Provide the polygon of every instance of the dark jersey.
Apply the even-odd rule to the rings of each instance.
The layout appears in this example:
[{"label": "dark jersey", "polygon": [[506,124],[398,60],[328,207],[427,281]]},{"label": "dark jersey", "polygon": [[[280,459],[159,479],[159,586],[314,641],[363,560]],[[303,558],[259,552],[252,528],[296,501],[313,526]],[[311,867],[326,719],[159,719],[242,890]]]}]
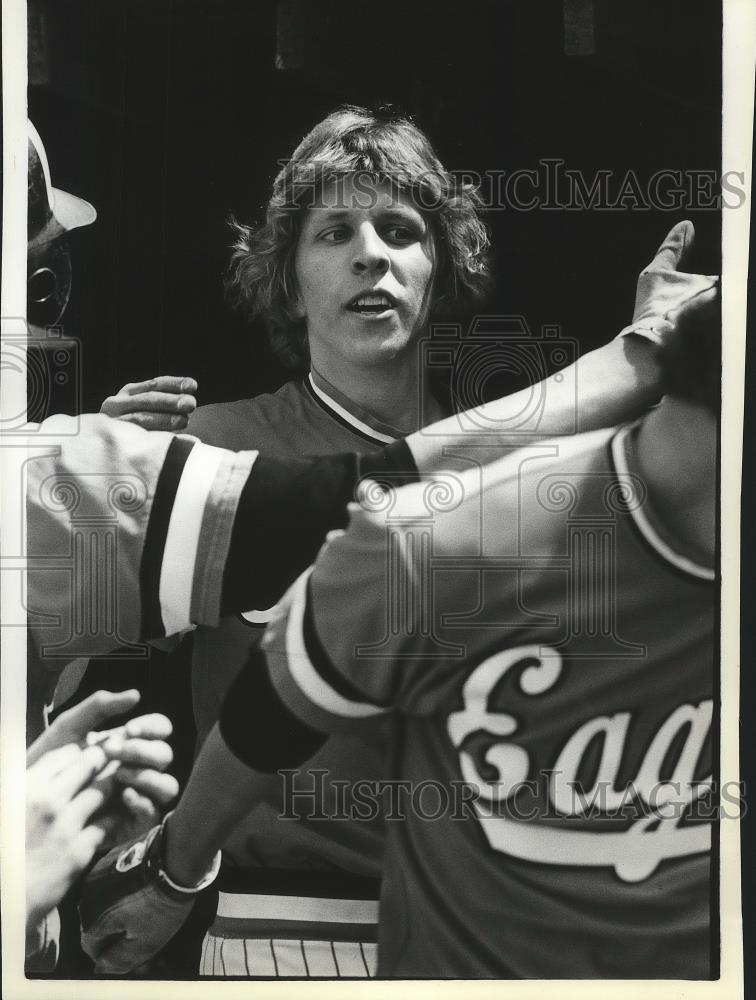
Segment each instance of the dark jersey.
[{"label": "dark jersey", "polygon": [[[309,765],[319,774],[295,777],[270,795],[231,836],[224,852],[225,859],[240,867],[259,866],[288,869],[344,870],[357,875],[378,876],[383,846],[380,818],[354,823],[324,819],[333,814],[342,793],[331,782],[344,782],[348,792],[355,780],[377,780],[385,771],[385,733],[388,723],[366,737],[347,734],[326,746]],[[189,421],[188,432],[206,443],[233,449],[255,448],[264,454],[286,459],[348,452],[375,453],[399,436],[394,429],[379,423],[339,397],[335,390],[310,376],[303,382],[289,382],[273,395],[198,408]],[[251,644],[258,642],[271,608],[250,608],[243,614],[225,617],[218,628],[198,628],[193,635],[192,676],[194,710],[200,744],[217,720],[226,689],[247,660]],[[286,535],[287,524],[271,518],[271,535]],[[279,818],[282,813],[310,818],[298,822]],[[260,572],[253,564],[250,573]]]},{"label": "dark jersey", "polygon": [[401,489],[379,512],[353,506],[350,530],[330,539],[311,574],[304,574],[278,609],[263,644],[274,685],[290,709],[315,728],[339,732],[365,731],[378,720],[393,716],[402,731],[395,741],[392,796],[398,820],[388,823],[379,938],[379,975],[415,977],[636,978],[708,978],[711,974],[710,877],[712,822],[706,795],[712,774],[715,577],[692,553],[682,552],[653,525],[643,481],[634,470],[632,428],[533,447],[480,471],[463,474],[443,493],[422,484]]}]

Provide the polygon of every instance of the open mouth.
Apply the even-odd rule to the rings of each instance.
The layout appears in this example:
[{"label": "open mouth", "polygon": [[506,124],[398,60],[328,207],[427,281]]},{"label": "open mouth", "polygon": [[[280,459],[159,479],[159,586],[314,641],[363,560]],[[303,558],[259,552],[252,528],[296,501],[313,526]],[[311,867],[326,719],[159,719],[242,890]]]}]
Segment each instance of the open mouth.
[{"label": "open mouth", "polygon": [[395,308],[396,302],[392,295],[384,292],[374,292],[370,293],[362,293],[352,298],[349,302],[346,307],[349,311],[357,313],[364,316],[379,315],[387,310]]}]

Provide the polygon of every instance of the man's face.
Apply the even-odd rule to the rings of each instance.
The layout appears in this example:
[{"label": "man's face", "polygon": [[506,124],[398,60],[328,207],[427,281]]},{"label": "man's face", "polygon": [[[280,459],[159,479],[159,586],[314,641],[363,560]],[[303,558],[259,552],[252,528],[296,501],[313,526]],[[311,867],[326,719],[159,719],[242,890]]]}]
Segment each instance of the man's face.
[{"label": "man's face", "polygon": [[317,200],[317,206],[306,210],[295,256],[295,270],[298,288],[298,305],[306,322],[310,350],[314,366],[326,375],[336,366],[347,364],[370,367],[393,360],[412,342],[426,321],[433,269],[433,245],[427,223],[408,195],[393,190],[388,183],[377,183],[361,175],[326,185]]}]

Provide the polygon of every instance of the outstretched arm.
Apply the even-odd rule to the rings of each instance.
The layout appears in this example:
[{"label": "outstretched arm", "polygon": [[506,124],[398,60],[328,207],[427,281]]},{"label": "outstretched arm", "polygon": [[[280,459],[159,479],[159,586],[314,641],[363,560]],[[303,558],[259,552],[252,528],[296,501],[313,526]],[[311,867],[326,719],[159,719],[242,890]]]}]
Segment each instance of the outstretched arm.
[{"label": "outstretched arm", "polygon": [[576,360],[572,365],[531,387],[443,420],[410,436],[407,441],[421,474],[460,465],[460,451],[486,446],[491,461],[497,457],[497,448],[513,449],[541,439],[613,426],[634,419],[658,402],[666,389],[657,350],[674,331],[674,323],[668,318],[687,301],[717,283],[718,278],[679,271],[689,257],[694,238],[693,225],[686,221],[673,226],[651,261],[638,278],[633,321],[614,340]]},{"label": "outstretched arm", "polygon": [[[465,461],[464,453],[485,445],[489,460],[536,439],[608,426],[633,418],[658,400],[664,389],[656,349],[673,326],[664,315],[717,279],[676,271],[693,236],[690,222],[676,225],[639,281],[633,324],[621,336],[534,387],[439,422],[372,456],[346,455],[283,461],[253,452],[236,454],[162,432],[150,432],[102,417],[82,417],[81,434],[61,437],[57,454],[29,462],[29,536],[41,571],[29,573],[30,610],[48,618],[31,630],[41,649],[48,645],[59,664],[63,646],[70,657],[98,655],[123,642],[158,638],[199,624],[216,625],[221,613],[271,607],[314,557],[329,530],[346,526],[348,505],[361,478],[370,477],[401,484]],[[84,649],[70,640],[72,615],[85,604],[86,595],[64,592],[67,581],[82,578],[71,571],[72,539],[76,518],[93,510],[118,516],[117,630],[101,635],[87,634]],[[65,417],[53,417],[44,432],[70,434]],[[522,425],[533,395],[542,397],[534,419]],[[49,586],[56,559],[61,560],[60,587]]]}]

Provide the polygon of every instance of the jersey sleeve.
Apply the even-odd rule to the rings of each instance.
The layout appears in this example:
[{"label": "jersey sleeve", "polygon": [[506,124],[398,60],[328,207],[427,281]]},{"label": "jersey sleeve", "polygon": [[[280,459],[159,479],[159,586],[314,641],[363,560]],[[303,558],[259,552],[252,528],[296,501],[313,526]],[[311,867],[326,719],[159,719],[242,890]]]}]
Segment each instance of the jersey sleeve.
[{"label": "jersey sleeve", "polygon": [[74,433],[63,415],[49,418],[42,427],[51,448],[26,463],[27,539],[27,603],[32,643],[47,656],[67,659],[104,654],[122,645],[176,633],[198,624],[216,625],[220,615],[223,578],[239,498],[258,453],[235,453],[205,445],[190,437],[143,430],[125,422],[98,415],[78,417],[79,429]]},{"label": "jersey sleeve", "polygon": [[[323,731],[351,730],[391,711],[425,715],[435,711],[455,681],[465,651],[444,637],[443,617],[451,580],[435,581],[430,558],[434,542],[426,507],[427,483],[402,488],[390,515],[366,511],[356,504],[350,506],[351,520],[347,531],[331,533],[312,570],[303,573],[278,607],[262,644],[273,685],[285,705],[307,724]],[[436,535],[450,537],[472,522],[458,509],[436,518]]]},{"label": "jersey sleeve", "polygon": [[26,464],[28,545],[27,592],[32,641],[45,656],[56,660],[101,655],[124,645],[175,635],[196,625],[217,626],[221,615],[274,604],[314,557],[329,530],[346,523],[346,508],[360,479],[366,475],[405,480],[417,475],[410,451],[401,441],[370,460],[350,453],[320,458],[279,460],[250,451],[234,452],[202,443],[192,437],[145,430],[104,416],[82,416],[78,430],[71,417],[55,416],[40,428],[51,445]]},{"label": "jersey sleeve", "polygon": [[[411,452],[404,441],[398,441],[374,455],[362,456],[352,453],[306,458],[282,458],[261,454],[241,496],[227,564],[224,610],[269,609],[257,619],[262,625],[271,619],[274,607],[301,573],[313,562],[328,533],[347,524],[347,508],[363,478],[384,486],[415,481],[418,475]],[[242,593],[246,601],[240,604]]]}]

